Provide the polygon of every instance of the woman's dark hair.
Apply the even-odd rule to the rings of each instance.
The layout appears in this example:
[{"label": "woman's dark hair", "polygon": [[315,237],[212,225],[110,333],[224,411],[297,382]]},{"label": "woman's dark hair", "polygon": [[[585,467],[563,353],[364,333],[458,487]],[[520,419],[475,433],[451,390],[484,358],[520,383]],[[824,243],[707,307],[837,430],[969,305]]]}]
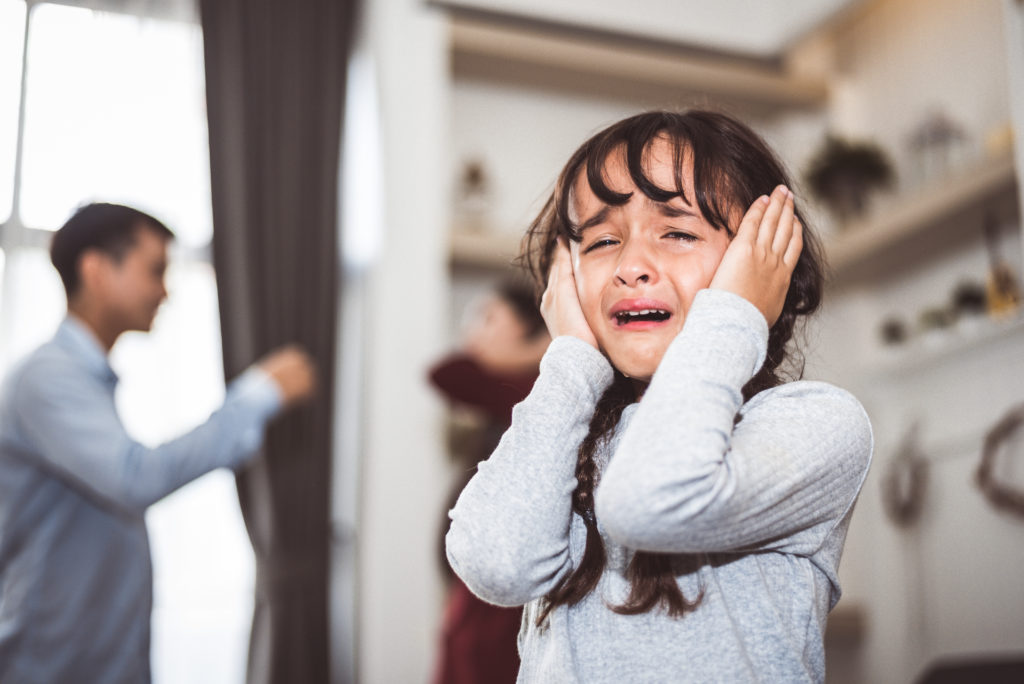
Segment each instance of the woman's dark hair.
[{"label": "woman's dark hair", "polygon": [[137,230],[148,229],[168,240],[173,239],[173,233],[159,220],[139,210],[123,205],[103,203],[93,203],[81,206],[53,236],[50,248],[51,260],[61,278],[69,299],[77,292],[80,282],[78,263],[82,254],[91,249],[99,250],[118,262],[135,243]]},{"label": "woman's dark hair", "polygon": [[523,325],[528,339],[532,339],[542,333],[547,331],[546,325],[540,311],[533,287],[527,282],[519,278],[508,278],[500,282],[496,287],[496,294],[511,307]]},{"label": "woman's dark hair", "polygon": [[[726,114],[692,109],[682,113],[658,111],[634,115],[595,134],[573,154],[559,176],[554,191],[524,238],[524,258],[540,292],[545,287],[558,239],[580,242],[582,233],[572,217],[572,190],[577,178],[584,174],[591,190],[603,202],[614,207],[628,202],[633,193],[617,193],[606,185],[603,168],[611,155],[621,155],[634,186],[653,201],[664,202],[676,196],[696,205],[711,225],[733,237],[737,220],[760,195],[769,195],[780,183],[792,188],[788,173],[767,144],[749,127]],[[585,551],[580,564],[550,592],[538,622],[543,622],[554,606],[575,604],[595,589],[607,562],[594,513],[594,492],[597,482],[594,457],[598,447],[606,444],[625,407],[637,399],[632,382],[616,370],[615,379],[597,403],[587,435],[578,449],[573,510],[582,517],[587,529]],[[820,304],[823,284],[824,262],[820,244],[797,207],[796,216],[804,226],[802,251],[792,277],[781,315],[770,329],[765,364],[743,388],[743,400],[784,382],[783,363],[790,359],[796,376],[803,372],[799,350],[788,348],[798,320],[814,312]],[[611,608],[622,614],[639,614],[659,607],[675,618],[695,609],[702,597],[684,598],[675,579],[682,557],[666,554],[636,552],[626,572],[632,589],[624,604]],[[676,187],[662,188],[651,181],[646,167],[652,143],[662,139],[672,147]],[[694,199],[685,196],[684,169],[692,159]]]}]

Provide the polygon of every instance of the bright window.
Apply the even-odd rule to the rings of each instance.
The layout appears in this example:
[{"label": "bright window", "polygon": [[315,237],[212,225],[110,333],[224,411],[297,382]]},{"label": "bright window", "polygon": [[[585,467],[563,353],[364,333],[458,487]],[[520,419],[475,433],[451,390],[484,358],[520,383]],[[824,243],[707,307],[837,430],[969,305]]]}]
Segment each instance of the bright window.
[{"label": "bright window", "polygon": [[[149,335],[125,334],[110,356],[121,379],[116,400],[127,430],[144,443],[157,444],[201,422],[224,397],[216,287],[208,254],[212,230],[201,33],[195,22],[103,12],[34,0],[0,0],[0,372],[50,336],[65,313],[63,290],[48,257],[48,239],[77,206],[94,200],[130,204],[163,220],[177,235],[167,279],[170,294]],[[174,493],[148,510],[155,581],[152,666],[154,682],[244,682],[255,578],[253,553],[239,511],[233,475],[219,470]],[[127,8],[164,6],[169,3],[122,3]],[[26,103],[20,107],[23,78]],[[28,46],[22,43],[28,21]],[[22,153],[18,165],[19,129]]]},{"label": "bright window", "polygon": [[201,32],[195,25],[44,4],[34,8],[27,58],[26,120],[22,174],[21,219],[26,226],[52,229],[60,226],[77,204],[94,199],[139,204],[174,228],[181,243],[195,247],[209,242],[211,233],[208,150],[206,127]]},{"label": "bright window", "polygon": [[4,288],[2,311],[4,325],[0,331],[5,358],[12,360],[19,358],[51,337],[64,314],[65,306],[65,296],[60,280],[52,266],[47,249],[36,247],[22,247],[9,250],[3,275],[9,288]]},{"label": "bright window", "polygon": [[10,218],[13,195],[17,134],[19,96],[21,80],[24,30],[26,6],[24,0],[0,0],[0,223]]}]

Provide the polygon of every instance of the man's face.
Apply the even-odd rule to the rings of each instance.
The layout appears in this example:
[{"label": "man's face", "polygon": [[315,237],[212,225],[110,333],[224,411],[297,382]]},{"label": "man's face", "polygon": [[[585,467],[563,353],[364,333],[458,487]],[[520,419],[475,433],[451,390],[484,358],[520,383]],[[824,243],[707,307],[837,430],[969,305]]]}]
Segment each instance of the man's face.
[{"label": "man's face", "polygon": [[[632,193],[630,200],[621,206],[607,206],[591,190],[583,173],[574,184],[574,210],[576,220],[584,227],[581,243],[571,242],[574,275],[582,311],[602,351],[619,371],[636,380],[649,381],[671,341],[679,334],[696,293],[709,285],[730,241],[727,232],[713,228],[696,207],[677,197],[661,204],[646,197],[633,183],[620,155],[612,154],[604,168],[606,182],[615,192]],[[651,147],[647,175],[661,188],[675,187],[672,149],[661,140]],[[685,160],[682,178],[687,197],[694,198],[691,160]]]},{"label": "man's face", "polygon": [[149,331],[160,305],[167,296],[164,280],[167,263],[167,239],[144,226],[136,230],[134,243],[119,261],[104,255],[101,277],[98,282],[100,300],[104,308],[107,320],[114,329],[121,331]]}]

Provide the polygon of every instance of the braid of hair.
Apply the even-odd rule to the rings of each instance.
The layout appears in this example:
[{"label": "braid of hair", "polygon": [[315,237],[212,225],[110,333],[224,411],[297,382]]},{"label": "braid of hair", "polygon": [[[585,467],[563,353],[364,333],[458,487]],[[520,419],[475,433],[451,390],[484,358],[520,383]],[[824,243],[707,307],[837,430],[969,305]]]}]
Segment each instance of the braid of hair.
[{"label": "braid of hair", "polygon": [[598,529],[594,509],[594,492],[597,482],[597,467],[594,459],[599,445],[606,440],[617,425],[623,411],[635,398],[630,380],[616,370],[613,382],[599,399],[589,425],[588,433],[580,445],[577,455],[576,474],[577,486],[572,495],[572,510],[581,516],[586,528],[586,541],[583,555],[578,566],[547,594],[545,606],[538,617],[537,624],[542,625],[552,610],[559,605],[574,605],[595,589],[606,566],[605,548]]},{"label": "braid of hair", "polygon": [[588,526],[596,522],[594,510],[594,491],[596,483],[596,465],[593,455],[596,450],[596,444],[588,445],[584,443],[578,451],[575,475],[577,480],[577,486],[572,495],[573,510],[580,515]]}]

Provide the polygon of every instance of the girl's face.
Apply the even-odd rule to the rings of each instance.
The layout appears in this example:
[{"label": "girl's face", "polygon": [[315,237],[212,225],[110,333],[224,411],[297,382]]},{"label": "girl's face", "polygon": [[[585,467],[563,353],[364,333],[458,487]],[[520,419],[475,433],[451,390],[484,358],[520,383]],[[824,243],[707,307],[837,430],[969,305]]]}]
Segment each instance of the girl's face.
[{"label": "girl's face", "polygon": [[[679,334],[697,292],[708,286],[731,240],[726,232],[713,227],[702,215],[696,204],[688,204],[679,196],[661,204],[647,197],[633,184],[621,154],[612,154],[604,166],[604,178],[609,188],[618,193],[633,193],[628,202],[619,206],[606,205],[591,191],[583,172],[577,177],[573,190],[573,218],[581,228],[581,242],[570,242],[576,285],[582,311],[603,353],[620,372],[633,379],[649,382],[670,343]],[[646,174],[659,188],[676,188],[672,149],[668,141],[656,140],[648,150]],[[686,197],[694,199],[692,160],[686,156],[682,176]],[[743,212],[738,212],[731,224],[738,224]]]}]

